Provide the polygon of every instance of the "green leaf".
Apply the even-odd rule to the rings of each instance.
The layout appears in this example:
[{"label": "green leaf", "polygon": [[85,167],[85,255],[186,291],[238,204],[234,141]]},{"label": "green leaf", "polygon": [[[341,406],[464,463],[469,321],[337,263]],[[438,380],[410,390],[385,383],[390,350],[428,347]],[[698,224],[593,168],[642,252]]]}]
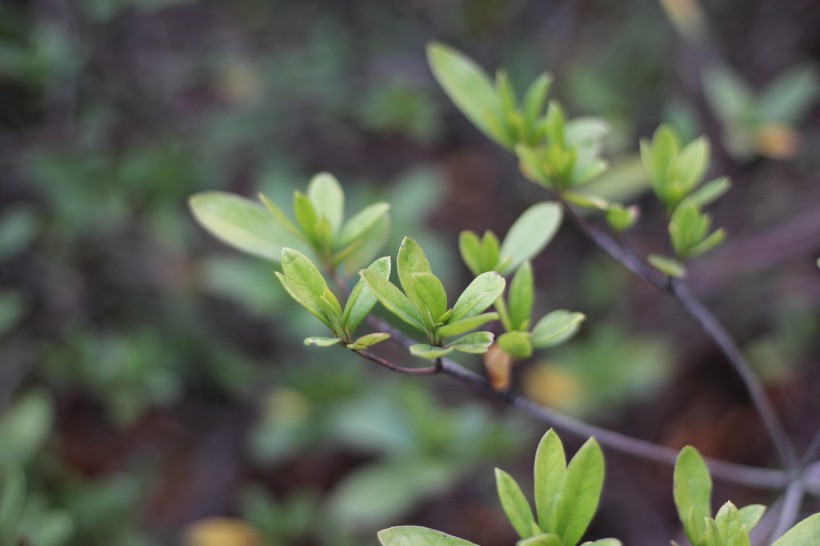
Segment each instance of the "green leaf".
[{"label": "green leaf", "polygon": [[[323,299],[329,290],[326,281],[316,266],[303,254],[293,249],[283,247],[281,257],[283,275],[277,272],[277,276],[285,289],[294,299],[333,330],[335,322],[341,323],[341,310],[336,317],[334,310],[329,313],[328,302]],[[338,308],[338,300],[335,304]]]},{"label": "green leaf", "polygon": [[17,543],[18,528],[24,511],[26,499],[26,480],[23,471],[15,466],[7,469],[2,477],[0,492],[0,528],[0,544],[9,545]]},{"label": "green leaf", "polygon": [[584,313],[572,312],[565,310],[556,310],[543,317],[535,326],[532,331],[531,338],[531,342],[534,347],[540,349],[551,347],[563,343],[575,335],[581,324],[586,319]]},{"label": "green leaf", "polygon": [[389,212],[390,206],[388,203],[380,202],[369,206],[356,214],[345,223],[339,234],[337,247],[343,247],[348,245],[360,238],[381,219]]},{"label": "green leaf", "polygon": [[15,397],[13,405],[4,411],[0,418],[0,468],[10,465],[23,465],[33,458],[42,449],[52,430],[54,422],[54,411],[52,398],[45,390],[36,389]]},{"label": "green leaf", "polygon": [[791,67],[780,74],[768,85],[764,89],[759,97],[757,107],[757,114],[763,123],[796,124],[808,109],[820,96],[820,79],[816,67],[812,65],[800,65]]},{"label": "green leaf", "polygon": [[552,202],[541,202],[529,208],[514,222],[503,241],[500,251],[501,259],[510,257],[511,261],[501,273],[505,273],[514,269],[525,260],[531,259],[541,252],[552,239],[560,226],[562,218],[562,213],[559,205]]},{"label": "green leaf", "polygon": [[726,237],[726,233],[724,229],[720,228],[701,241],[701,242],[689,248],[686,254],[688,258],[694,258],[711,250],[723,242]]},{"label": "green leaf", "polygon": [[731,188],[731,183],[727,177],[721,177],[706,183],[689,195],[688,199],[691,200],[700,207],[704,207],[712,203],[726,193]]},{"label": "green leaf", "polygon": [[498,320],[499,316],[496,312],[490,312],[477,315],[452,322],[449,322],[436,330],[436,334],[440,339],[444,339],[466,333],[494,320]]},{"label": "green leaf", "polygon": [[453,348],[449,347],[445,348],[434,346],[427,344],[414,344],[409,347],[409,350],[412,355],[423,359],[434,360],[452,352]]},{"label": "green leaf", "polygon": [[494,271],[497,269],[499,262],[499,241],[495,234],[491,231],[486,231],[481,241],[480,258],[481,268],[481,272]]},{"label": "green leaf", "polygon": [[318,216],[327,218],[332,228],[334,234],[338,232],[342,225],[344,214],[344,193],[337,179],[331,173],[319,173],[312,178],[308,186],[307,194]]},{"label": "green leaf", "polygon": [[481,266],[481,243],[477,235],[473,231],[465,230],[460,233],[459,240],[459,250],[463,261],[473,275],[477,276],[484,272]]},{"label": "green leaf", "polygon": [[710,226],[710,221],[708,216],[701,213],[697,206],[693,201],[685,200],[676,208],[671,217],[669,227],[669,233],[674,248],[678,256],[685,258],[690,248],[699,243],[706,235]]},{"label": "green leaf", "polygon": [[491,81],[484,71],[471,59],[454,49],[442,44],[433,42],[427,46],[428,62],[437,81],[456,106],[474,125],[488,136],[508,148],[511,143],[507,141],[499,123],[500,105]]},{"label": "green leaf", "polygon": [[[406,236],[401,243],[397,258],[397,270],[400,283],[404,292],[419,312],[422,317],[426,318],[422,313],[426,307],[418,295],[415,288],[415,280],[412,273],[426,273],[433,274],[428,259],[417,242]],[[429,320],[424,320],[430,329],[433,323]]]},{"label": "green leaf", "polygon": [[494,301],[503,293],[505,285],[505,280],[497,272],[488,272],[480,275],[473,280],[460,296],[453,307],[453,313],[449,322],[454,322],[477,315],[481,313],[493,304]]},{"label": "green leaf", "polygon": [[550,75],[546,74],[542,74],[531,83],[524,97],[522,107],[527,122],[530,126],[534,126],[537,120],[542,114],[544,110],[552,79]]},{"label": "green leaf", "polygon": [[798,523],[772,544],[772,546],[806,546],[820,544],[820,512],[807,518]]},{"label": "green leaf", "polygon": [[592,142],[599,141],[608,134],[609,130],[608,124],[602,118],[591,117],[581,117],[573,119],[567,122],[565,128],[565,136],[567,145],[570,146],[592,141]]},{"label": "green leaf", "polygon": [[386,333],[371,333],[357,338],[353,343],[346,345],[346,348],[356,350],[365,349],[390,338],[390,334]]},{"label": "green leaf", "polygon": [[632,227],[639,217],[639,209],[635,206],[624,207],[617,204],[611,204],[606,210],[606,220],[613,230],[620,232],[624,231]]},{"label": "green leaf", "polygon": [[302,193],[298,191],[294,193],[294,212],[298,224],[304,234],[315,246],[319,246],[319,241],[317,238],[317,227],[319,222],[319,218],[317,214],[314,206],[310,199]]},{"label": "green leaf", "polygon": [[583,208],[602,211],[607,210],[611,204],[604,199],[596,196],[575,192],[567,191],[562,194],[565,200],[570,203]]},{"label": "green leaf", "polygon": [[556,505],[566,477],[566,462],[564,449],[560,439],[551,428],[542,438],[536,452],[534,468],[534,483],[536,511],[540,528],[546,531],[554,531],[556,523]]},{"label": "green leaf", "polygon": [[515,146],[515,151],[520,163],[520,169],[526,178],[540,185],[550,189],[554,189],[554,178],[546,169],[546,161],[540,149],[519,144]]},{"label": "green leaf", "polygon": [[573,546],[578,543],[589,525],[597,509],[604,481],[604,456],[595,438],[590,438],[579,450],[568,465],[566,475],[556,505],[556,523],[555,532],[562,536],[564,546]]},{"label": "green leaf", "polygon": [[193,195],[189,200],[189,206],[197,222],[215,237],[241,251],[278,262],[282,247],[280,239],[276,236],[281,232],[280,226],[264,209],[252,201],[229,193],[221,192],[204,192]]},{"label": "green leaf", "polygon": [[495,473],[498,495],[504,511],[520,538],[525,539],[533,536],[533,528],[535,524],[531,508],[523,493],[518,485],[512,477],[501,469],[496,468]]},{"label": "green leaf", "polygon": [[378,536],[379,540],[383,546],[477,546],[473,543],[438,531],[422,527],[410,526],[400,526],[382,530],[378,532]]},{"label": "green leaf", "polygon": [[534,282],[532,268],[529,260],[525,260],[518,268],[509,286],[509,314],[513,329],[522,331],[527,330],[530,321],[534,300]]},{"label": "green leaf", "polygon": [[440,318],[447,310],[447,296],[444,288],[441,282],[436,276],[431,273],[412,273],[413,283],[417,296],[425,308],[430,311],[434,322],[440,320]]},{"label": "green leaf", "polygon": [[509,355],[515,359],[522,359],[527,358],[532,355],[533,348],[530,342],[530,336],[529,332],[512,331],[502,334],[497,340],[497,344]]},{"label": "green leaf", "polygon": [[[343,324],[348,333],[352,334],[358,326],[364,319],[371,312],[377,301],[376,296],[363,279],[360,279],[354,287],[346,303],[342,319]],[[367,269],[372,271],[380,275],[386,280],[390,277],[391,264],[390,257],[382,257],[373,262]]]},{"label": "green leaf", "polygon": [[751,546],[748,534],[748,530],[744,527],[737,508],[730,502],[726,502],[720,509],[715,519],[717,529],[722,539],[723,546]]},{"label": "green leaf", "polygon": [[306,346],[327,347],[339,344],[343,341],[339,338],[333,337],[309,337],[304,339],[304,343]]},{"label": "green leaf", "polygon": [[454,340],[446,344],[446,349],[454,349],[460,352],[471,354],[480,354],[485,353],[493,342],[494,336],[491,332],[481,331],[468,334]]},{"label": "green leaf", "polygon": [[304,235],[297,226],[293,224],[280,208],[271,200],[265,195],[260,193],[258,197],[268,211],[273,217],[282,229],[300,241],[304,242],[306,240]]},{"label": "green leaf", "polygon": [[690,446],[686,446],[681,451],[677,459],[674,470],[674,481],[673,494],[679,517],[683,525],[686,536],[692,544],[696,544],[706,532],[705,518],[711,517],[711,497],[712,483],[707,466],[696,449]]},{"label": "green leaf", "polygon": [[766,506],[758,504],[749,505],[739,509],[739,515],[744,526],[750,532],[759,522],[766,510]]},{"label": "green leaf", "polygon": [[547,533],[534,536],[530,538],[523,540],[517,542],[516,546],[564,546],[559,535],[552,533]]},{"label": "green leaf", "polygon": [[622,544],[619,540],[612,538],[607,538],[603,539],[599,539],[595,541],[589,541],[585,542],[580,546],[622,546]]},{"label": "green leaf", "polygon": [[[710,147],[708,140],[703,136],[686,145],[680,152],[669,167],[669,175],[672,179],[667,189],[667,195],[674,199],[673,204],[687,195],[698,183],[703,177],[709,165]],[[674,193],[669,193],[674,189]]]},{"label": "green leaf", "polygon": [[365,281],[379,301],[387,310],[395,315],[400,319],[420,331],[427,333],[428,330],[419,312],[406,296],[395,286],[375,271],[364,270],[359,273],[364,281]]},{"label": "green leaf", "polygon": [[500,103],[502,114],[510,114],[516,112],[518,108],[518,102],[516,93],[505,70],[501,69],[496,72],[495,91]]},{"label": "green leaf", "polygon": [[654,268],[671,277],[680,278],[684,278],[686,275],[686,270],[683,264],[672,258],[667,257],[655,254],[653,254],[648,257],[648,261]]}]

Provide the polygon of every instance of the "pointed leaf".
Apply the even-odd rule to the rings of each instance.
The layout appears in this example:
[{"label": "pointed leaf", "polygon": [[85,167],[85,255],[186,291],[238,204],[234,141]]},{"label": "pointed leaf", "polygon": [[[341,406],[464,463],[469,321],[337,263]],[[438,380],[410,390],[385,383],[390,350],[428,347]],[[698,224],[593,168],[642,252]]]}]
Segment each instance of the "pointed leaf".
[{"label": "pointed leaf", "polygon": [[336,234],[341,227],[344,215],[344,193],[338,181],[332,174],[326,173],[319,173],[312,178],[308,186],[307,195],[313,205],[315,211],[317,216],[326,218],[330,224],[333,233]]},{"label": "pointed leaf", "polygon": [[444,288],[441,282],[436,276],[431,273],[412,273],[413,283],[417,296],[426,309],[430,311],[434,321],[438,321],[443,314],[447,311],[447,296]]},{"label": "pointed leaf", "polygon": [[806,546],[820,544],[820,512],[807,518],[798,523],[772,544],[772,546]]},{"label": "pointed leaf", "polygon": [[338,247],[343,247],[350,244],[361,237],[382,218],[389,212],[390,206],[388,203],[380,202],[367,207],[355,215],[345,223],[338,237]]},{"label": "pointed leaf", "polygon": [[378,538],[383,546],[476,546],[474,543],[427,528],[411,526],[400,526],[382,530],[378,532]]},{"label": "pointed leaf", "polygon": [[748,505],[739,509],[739,514],[742,522],[745,528],[750,532],[756,526],[762,517],[766,510],[766,506],[758,504]]},{"label": "pointed leaf", "polygon": [[499,241],[495,234],[491,231],[486,231],[481,241],[480,262],[482,271],[495,271],[499,262]]},{"label": "pointed leaf", "polygon": [[497,344],[509,355],[515,359],[522,359],[527,358],[532,355],[533,348],[530,342],[530,334],[527,332],[513,331],[502,334],[497,340]]},{"label": "pointed leaf", "polygon": [[542,438],[536,452],[534,468],[534,479],[535,501],[539,527],[545,531],[554,531],[556,523],[556,505],[566,477],[566,460],[563,446],[559,437],[551,428]]},{"label": "pointed leaf", "polygon": [[597,509],[604,481],[604,456],[595,438],[590,438],[579,450],[568,465],[565,479],[556,506],[556,525],[555,532],[562,536],[565,545],[574,545],[578,543],[589,525]]},{"label": "pointed leaf", "polygon": [[193,195],[189,200],[189,206],[197,222],[215,237],[241,251],[278,262],[281,252],[281,228],[274,219],[261,207],[252,201],[226,192],[204,192]]},{"label": "pointed leaf", "polygon": [[488,350],[493,341],[494,335],[490,332],[481,331],[468,334],[454,340],[446,344],[446,349],[454,349],[461,352],[472,354],[483,354]]},{"label": "pointed leaf", "polygon": [[[432,273],[431,267],[427,258],[420,246],[411,238],[405,237],[401,243],[397,258],[397,270],[400,284],[404,292],[422,316],[423,310],[426,308],[416,292],[414,278],[412,277],[413,273]],[[431,327],[432,323],[427,325]]]},{"label": "pointed leaf", "polygon": [[463,261],[473,275],[477,276],[484,272],[481,267],[481,244],[477,235],[473,231],[466,230],[461,232],[459,239],[459,250]]},{"label": "pointed leaf", "polygon": [[533,127],[537,120],[542,114],[544,110],[549,89],[552,79],[550,75],[546,74],[542,74],[535,80],[530,85],[524,97],[522,105],[523,110],[527,123]]},{"label": "pointed leaf", "polygon": [[314,245],[319,246],[319,242],[316,236],[317,225],[319,222],[319,218],[316,212],[313,204],[307,196],[302,193],[297,191],[294,195],[294,212],[298,224],[302,231]]},{"label": "pointed leaf", "polygon": [[723,546],[751,546],[748,533],[748,529],[744,527],[738,510],[732,502],[726,502],[719,510],[715,520],[718,530],[723,542]]},{"label": "pointed leaf", "polygon": [[520,538],[524,539],[533,536],[533,532],[534,520],[531,508],[519,486],[511,476],[502,470],[496,468],[495,472],[498,495],[504,511]]},{"label": "pointed leaf", "polygon": [[505,285],[505,280],[497,273],[491,271],[480,275],[471,282],[458,299],[453,307],[453,313],[449,322],[455,322],[459,320],[477,315],[481,313],[493,304],[494,301],[503,293]]},{"label": "pointed leaf", "polygon": [[260,200],[265,207],[284,231],[293,236],[296,240],[304,242],[306,240],[304,236],[297,226],[293,224],[280,208],[271,200],[265,195],[260,193],[258,196]]},{"label": "pointed leaf", "polygon": [[560,206],[552,202],[544,202],[535,205],[526,210],[513,224],[507,234],[501,246],[500,253],[501,258],[511,258],[511,261],[501,273],[505,273],[514,269],[525,260],[533,258],[541,252],[552,239],[559,228],[562,218]]},{"label": "pointed leaf", "polygon": [[427,328],[417,309],[413,305],[407,297],[395,286],[375,271],[364,270],[359,273],[364,281],[365,281],[379,301],[386,309],[408,324],[420,331],[427,333]]},{"label": "pointed leaf", "polygon": [[386,333],[371,333],[358,338],[351,344],[346,345],[346,348],[356,350],[365,349],[390,338],[390,334]]},{"label": "pointed leaf", "polygon": [[515,330],[525,331],[528,327],[531,317],[532,308],[534,303],[534,283],[532,269],[529,260],[525,260],[518,268],[509,286],[509,314],[512,325]]},{"label": "pointed leaf", "polygon": [[435,332],[439,338],[444,339],[466,333],[494,320],[498,320],[498,314],[494,312],[490,312],[477,315],[452,322],[438,328]]},{"label": "pointed leaf", "polygon": [[726,177],[721,177],[706,183],[692,193],[688,198],[694,201],[700,207],[704,207],[712,203],[726,193],[731,187],[730,180]]},{"label": "pointed leaf", "polygon": [[309,337],[304,339],[304,344],[307,346],[325,347],[329,347],[340,343],[343,341],[341,339],[334,337]]},{"label": "pointed leaf", "polygon": [[581,324],[586,318],[583,313],[573,312],[565,310],[556,310],[543,317],[535,326],[532,331],[531,342],[534,347],[541,349],[557,345],[566,341],[575,335]]},{"label": "pointed leaf", "polygon": [[[345,328],[351,335],[358,326],[372,310],[378,300],[375,295],[364,280],[360,279],[354,287],[346,303],[342,319]],[[386,280],[390,277],[391,264],[390,257],[382,257],[372,263],[367,269],[375,272]]]},{"label": "pointed leaf", "polygon": [[780,74],[768,85],[764,88],[758,99],[757,112],[762,122],[766,123],[789,124],[796,124],[812,104],[820,98],[820,76],[815,65],[799,65],[789,68]]},{"label": "pointed leaf", "polygon": [[711,516],[711,497],[712,483],[707,466],[696,449],[690,446],[685,446],[681,451],[675,464],[673,493],[676,507],[686,535],[692,544],[696,544],[706,532],[705,519]]},{"label": "pointed leaf", "polygon": [[654,268],[671,277],[680,278],[685,278],[686,274],[686,270],[683,264],[672,258],[667,257],[655,254],[653,254],[648,257],[648,261]]},{"label": "pointed leaf", "polygon": [[427,50],[428,62],[437,81],[456,106],[474,125],[488,136],[505,146],[509,146],[498,122],[500,111],[500,105],[491,81],[485,72],[471,59],[454,49],[439,43],[429,43]]},{"label": "pointed leaf", "polygon": [[445,348],[434,346],[427,344],[414,344],[409,347],[410,353],[414,356],[430,360],[434,360],[452,352],[453,348]]}]

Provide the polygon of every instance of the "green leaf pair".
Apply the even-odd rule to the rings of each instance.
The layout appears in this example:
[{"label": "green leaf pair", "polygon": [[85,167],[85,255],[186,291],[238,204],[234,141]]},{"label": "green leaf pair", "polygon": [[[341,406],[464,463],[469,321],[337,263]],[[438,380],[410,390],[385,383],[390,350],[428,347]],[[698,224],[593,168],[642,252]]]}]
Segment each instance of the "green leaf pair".
[{"label": "green leaf pair", "polygon": [[761,505],[751,505],[738,509],[730,502],[725,503],[713,519],[711,509],[711,496],[712,484],[708,469],[704,461],[696,449],[687,445],[679,454],[674,471],[674,487],[673,492],[676,507],[686,535],[692,546],[749,546],[749,533],[759,521],[765,511],[765,507]]},{"label": "green leaf pair", "polygon": [[264,195],[259,195],[264,207],[246,199],[226,192],[205,192],[192,195],[189,203],[194,216],[205,229],[224,242],[242,251],[277,262],[284,247],[297,247],[310,250],[331,271],[347,260],[355,270],[365,264],[383,246],[389,225],[389,204],[381,202],[370,205],[344,223],[344,193],[336,178],[326,172],[313,176],[306,193],[295,192],[293,206],[295,222],[286,216],[278,206]]},{"label": "green leaf pair", "polygon": [[547,74],[541,74],[529,87],[520,102],[505,70],[498,71],[494,85],[481,67],[463,53],[443,44],[432,43],[427,46],[428,63],[437,81],[456,106],[472,123],[489,137],[511,151],[518,144],[536,145],[544,139],[547,131],[545,120],[542,116],[552,78]]},{"label": "green leaf pair", "polygon": [[[323,347],[341,344],[352,350],[363,349],[388,338],[389,334],[381,333],[368,334],[353,341],[352,334],[376,304],[376,298],[367,284],[360,280],[353,289],[343,309],[319,270],[308,257],[296,250],[283,247],[281,255],[282,273],[276,272],[276,276],[291,297],[315,316],[330,329],[334,337],[310,337],[305,340],[305,344]],[[390,274],[390,258],[380,258],[372,263],[365,271],[386,281]]]},{"label": "green leaf pair", "polygon": [[495,303],[506,332],[498,338],[497,343],[500,348],[514,359],[528,358],[535,349],[543,349],[558,345],[570,339],[578,330],[585,317],[582,313],[559,310],[553,311],[541,318],[530,333],[531,314],[534,303],[534,280],[531,264],[526,260],[517,270],[509,286],[507,304],[501,298]]},{"label": "green leaf pair", "polygon": [[536,256],[546,247],[556,234],[562,220],[562,211],[557,203],[547,201],[531,206],[514,222],[501,245],[493,232],[487,230],[481,240],[474,232],[467,230],[461,232],[459,240],[459,248],[462,258],[469,269],[476,276],[493,270],[506,276],[523,262]]},{"label": "green leaf pair", "polygon": [[[489,272],[478,275],[459,297],[453,307],[449,309],[446,292],[440,280],[433,274],[428,260],[420,246],[412,239],[406,237],[402,242],[397,258],[397,269],[401,290],[375,271],[363,270],[361,276],[384,307],[403,321],[427,336],[429,344],[418,344],[410,348],[413,355],[428,359],[436,359],[454,350],[469,353],[484,353],[493,341],[493,335],[488,332],[476,332],[464,335],[490,321],[499,319],[496,313],[483,313],[504,292],[505,280],[497,272]],[[462,336],[445,344],[445,339]]]}]

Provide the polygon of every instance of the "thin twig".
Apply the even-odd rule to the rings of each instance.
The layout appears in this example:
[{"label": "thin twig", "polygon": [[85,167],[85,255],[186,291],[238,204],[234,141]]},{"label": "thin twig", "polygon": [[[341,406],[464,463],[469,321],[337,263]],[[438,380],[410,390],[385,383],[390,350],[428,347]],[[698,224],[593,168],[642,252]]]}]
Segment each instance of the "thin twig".
[{"label": "thin twig", "polygon": [[437,366],[433,366],[420,368],[411,368],[401,367],[371,353],[361,350],[354,350],[354,352],[366,359],[379,365],[399,373],[411,375],[434,375],[440,372]]},{"label": "thin twig", "polygon": [[687,284],[678,279],[672,280],[650,267],[636,255],[619,243],[609,233],[590,224],[578,216],[569,204],[559,197],[559,201],[567,215],[573,220],[583,233],[608,254],[635,274],[674,298],[716,344],[739,376],[744,385],[785,468],[794,476],[798,470],[799,463],[795,447],[785,430],[764,392],[763,388],[733,338],[717,319],[690,290]]},{"label": "thin twig", "polygon": [[795,524],[798,518],[801,505],[804,494],[803,484],[801,480],[795,480],[789,486],[783,496],[783,501],[776,526],[770,538],[772,540],[779,538]]}]

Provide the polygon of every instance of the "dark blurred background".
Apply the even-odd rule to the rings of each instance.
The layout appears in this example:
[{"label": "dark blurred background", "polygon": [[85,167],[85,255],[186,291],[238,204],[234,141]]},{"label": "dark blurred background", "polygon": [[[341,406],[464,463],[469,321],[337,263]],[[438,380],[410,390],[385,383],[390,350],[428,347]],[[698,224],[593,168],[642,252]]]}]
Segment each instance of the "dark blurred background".
[{"label": "dark blurred background", "polygon": [[[556,76],[552,94],[573,114],[602,115],[613,124],[606,150],[614,169],[595,185],[610,196],[642,205],[642,221],[627,237],[642,255],[664,248],[663,212],[646,192],[646,181],[636,158],[637,141],[666,119],[687,135],[708,134],[714,145],[713,174],[730,174],[734,187],[712,210],[716,223],[730,232],[727,244],[691,265],[690,281],[744,347],[800,449],[814,435],[820,412],[820,285],[815,260],[820,253],[820,88],[814,63],[820,62],[820,4],[815,0],[532,1],[524,0],[311,1],[241,0],[0,0],[0,469],[22,464],[29,480],[24,527],[34,546],[173,545],[224,546],[376,544],[375,530],[402,522],[430,526],[491,546],[515,542],[495,496],[492,467],[505,467],[530,491],[532,454],[545,427],[443,379],[397,377],[337,350],[305,349],[301,338],[321,333],[321,325],[287,299],[266,264],[223,247],[194,224],[185,201],[192,192],[216,188],[251,196],[261,190],[283,204],[319,170],[333,171],[345,185],[351,209],[379,198],[392,202],[392,237],[383,254],[394,254],[404,234],[420,240],[439,274],[453,290],[470,280],[454,249],[460,229],[505,231],[522,210],[547,196],[521,178],[514,160],[471,127],[438,89],[426,65],[424,45],[433,38],[458,47],[491,71],[504,65],[519,89],[544,70]],[[539,310],[567,307],[589,315],[582,333],[569,344],[518,366],[516,386],[540,402],[609,427],[676,448],[691,442],[707,455],[764,467],[777,462],[742,387],[714,346],[674,304],[615,265],[568,224],[536,262]],[[629,544],[663,544],[680,534],[671,500],[671,470],[610,454],[603,503],[589,537],[617,536]],[[717,484],[717,500],[772,503],[771,493]],[[582,440],[563,434],[570,451]]]}]

